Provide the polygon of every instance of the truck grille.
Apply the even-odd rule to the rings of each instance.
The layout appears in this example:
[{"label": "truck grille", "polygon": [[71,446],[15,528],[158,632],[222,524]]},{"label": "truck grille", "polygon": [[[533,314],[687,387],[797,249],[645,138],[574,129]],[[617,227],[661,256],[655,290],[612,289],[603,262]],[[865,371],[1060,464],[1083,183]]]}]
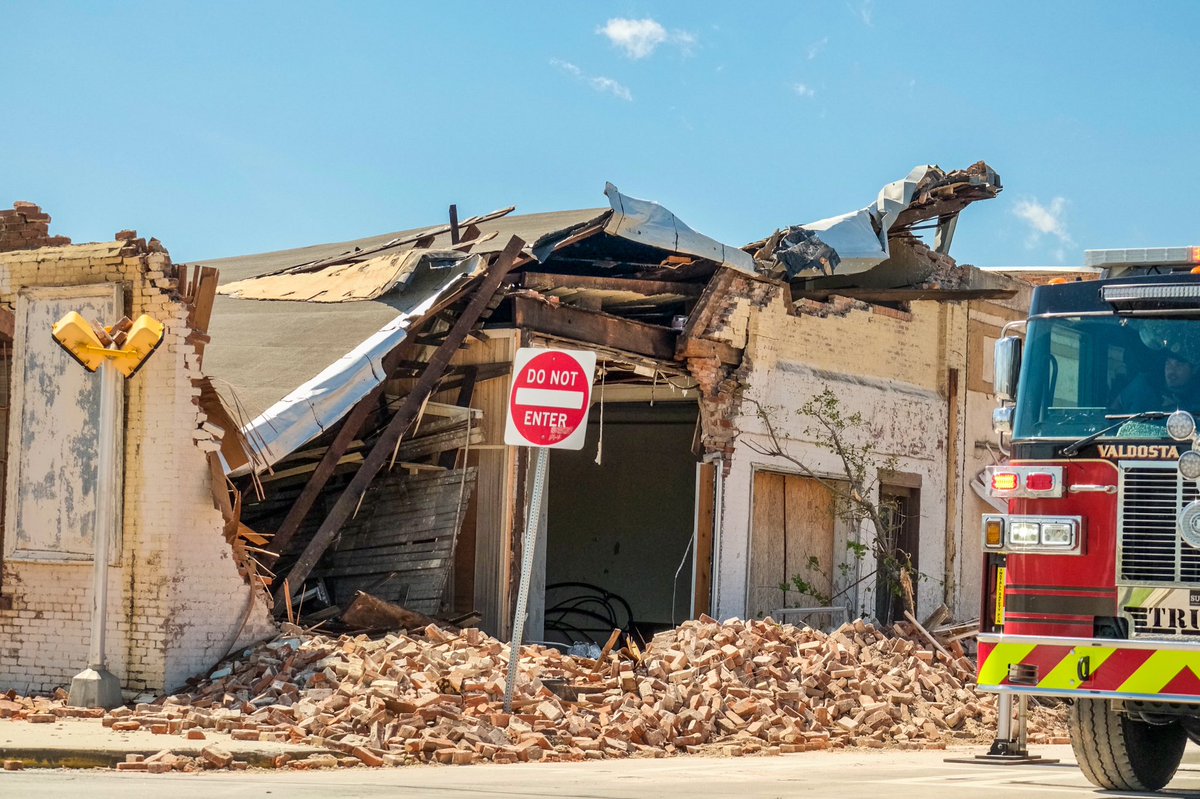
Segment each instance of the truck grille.
[{"label": "truck grille", "polygon": [[1198,497],[1196,483],[1181,477],[1173,463],[1163,466],[1127,466],[1122,469],[1119,580],[1160,583],[1194,583],[1200,581],[1200,551],[1182,542],[1177,532],[1177,516],[1182,507]]}]

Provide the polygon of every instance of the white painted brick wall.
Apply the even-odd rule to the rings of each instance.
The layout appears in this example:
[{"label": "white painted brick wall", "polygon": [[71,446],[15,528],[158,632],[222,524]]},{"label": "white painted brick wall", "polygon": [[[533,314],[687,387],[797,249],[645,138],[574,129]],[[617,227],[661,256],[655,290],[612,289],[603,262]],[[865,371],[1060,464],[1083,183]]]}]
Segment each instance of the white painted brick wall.
[{"label": "white painted brick wall", "polygon": [[[251,589],[238,572],[222,533],[223,519],[212,501],[206,457],[194,439],[209,440],[190,379],[199,376],[193,348],[184,341],[186,308],[154,285],[148,258],[160,276],[166,262],[160,255],[122,255],[120,242],[0,253],[0,302],[13,303],[16,292],[23,287],[117,282],[124,285],[130,315],[151,314],[167,325],[166,340],[143,369],[128,383],[125,458],[124,519],[120,565],[110,570],[108,660],[128,691],[174,690],[188,677],[211,666],[232,646],[268,636],[274,627],[261,597],[250,604]],[[0,592],[0,689],[43,693],[68,684],[72,676],[86,666],[90,623],[92,563],[53,564],[12,561],[3,563]]]}]

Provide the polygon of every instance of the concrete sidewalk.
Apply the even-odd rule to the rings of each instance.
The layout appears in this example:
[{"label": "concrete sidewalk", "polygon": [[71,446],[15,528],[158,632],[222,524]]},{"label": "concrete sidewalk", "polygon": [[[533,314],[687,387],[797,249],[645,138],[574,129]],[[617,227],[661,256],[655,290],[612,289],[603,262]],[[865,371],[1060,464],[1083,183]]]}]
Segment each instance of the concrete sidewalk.
[{"label": "concrete sidewalk", "polygon": [[256,767],[273,767],[276,756],[288,753],[294,760],[316,754],[329,754],[329,750],[308,746],[273,742],[233,740],[229,734],[209,729],[203,729],[204,740],[189,740],[182,734],[157,734],[144,730],[129,732],[116,732],[103,726],[100,719],[63,718],[54,723],[32,723],[22,720],[0,720],[0,760],[18,760],[27,768],[111,768],[131,754],[149,756],[166,749],[183,756],[198,757],[204,747],[216,744],[238,760],[243,760]]}]

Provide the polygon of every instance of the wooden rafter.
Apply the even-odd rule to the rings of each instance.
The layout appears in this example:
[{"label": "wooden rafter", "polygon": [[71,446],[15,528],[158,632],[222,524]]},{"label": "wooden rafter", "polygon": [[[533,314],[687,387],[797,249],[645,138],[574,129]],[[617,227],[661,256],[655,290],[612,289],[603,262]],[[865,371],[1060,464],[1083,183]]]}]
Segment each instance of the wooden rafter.
[{"label": "wooden rafter", "polygon": [[631,320],[599,312],[560,305],[552,305],[533,298],[518,296],[513,298],[515,323],[519,328],[636,354],[659,360],[674,361],[677,332],[669,328]]}]

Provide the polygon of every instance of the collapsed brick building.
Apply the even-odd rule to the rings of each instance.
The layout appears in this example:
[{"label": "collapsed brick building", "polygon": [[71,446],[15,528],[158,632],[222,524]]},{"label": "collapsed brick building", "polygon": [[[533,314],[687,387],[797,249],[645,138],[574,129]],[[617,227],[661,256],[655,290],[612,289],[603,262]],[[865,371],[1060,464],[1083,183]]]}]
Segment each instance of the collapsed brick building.
[{"label": "collapsed brick building", "polygon": [[[472,623],[504,638],[511,620],[532,478],[528,450],[502,444],[512,358],[522,345],[595,350],[599,366],[585,449],[551,454],[547,507],[537,542],[528,638],[571,643],[619,628],[646,635],[702,614],[752,617],[830,599],[849,614],[890,612],[890,591],[847,546],[867,534],[840,519],[825,482],[839,479],[839,465],[793,412],[804,399],[828,387],[867,419],[881,454],[895,460],[893,470],[872,477],[896,508],[894,538],[922,575],[914,600],[924,613],[944,602],[962,619],[975,614],[979,566],[976,526],[983,503],[970,484],[990,454],[989,340],[1024,310],[1028,285],[955,264],[948,252],[958,214],[971,202],[996,196],[1000,180],[982,163],[960,173],[920,167],[861,211],[785,230],[740,249],[693,231],[667,209],[606,189],[609,207],[529,215],[501,212],[367,239],[211,262],[192,270],[173,266],[158,244],[128,237],[105,245],[44,246],[26,234],[24,249],[0,255],[0,304],[17,309],[14,342],[41,340],[19,322],[38,285],[81,286],[65,303],[117,282],[126,288],[96,315],[150,311],[167,321],[169,344],[129,386],[122,561],[114,573],[115,668],[131,689],[169,690],[236,644],[262,634],[270,612],[315,621],[344,619],[363,592],[420,613]],[[5,514],[4,582],[0,584],[0,631],[10,624],[14,644],[0,652],[0,686],[40,689],[65,682],[84,660],[87,625],[87,540],[49,565],[23,555],[21,519]],[[781,410],[777,437],[793,458],[766,455],[758,407]],[[814,559],[822,565],[809,597],[779,588]],[[80,636],[63,654],[47,613]],[[195,291],[201,273],[221,282],[215,298]],[[32,490],[8,477],[10,498]],[[48,422],[14,417],[14,431]],[[937,230],[929,243],[919,238],[920,222]]]}]

